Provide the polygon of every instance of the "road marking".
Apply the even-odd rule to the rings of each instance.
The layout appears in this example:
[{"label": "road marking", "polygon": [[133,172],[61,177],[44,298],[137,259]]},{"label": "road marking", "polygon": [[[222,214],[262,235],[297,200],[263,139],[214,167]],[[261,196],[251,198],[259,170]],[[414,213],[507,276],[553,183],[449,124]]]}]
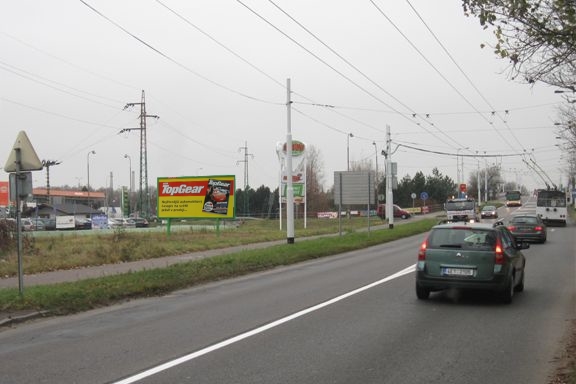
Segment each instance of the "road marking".
[{"label": "road marking", "polygon": [[200,350],[162,364],[137,374],[115,382],[111,384],[128,384],[137,382],[146,378],[184,363],[243,340],[261,333],[308,314],[333,304],[377,286],[395,279],[415,271],[415,264],[414,264],[392,275],[339,296],[272,322],[257,328],[236,336]]}]

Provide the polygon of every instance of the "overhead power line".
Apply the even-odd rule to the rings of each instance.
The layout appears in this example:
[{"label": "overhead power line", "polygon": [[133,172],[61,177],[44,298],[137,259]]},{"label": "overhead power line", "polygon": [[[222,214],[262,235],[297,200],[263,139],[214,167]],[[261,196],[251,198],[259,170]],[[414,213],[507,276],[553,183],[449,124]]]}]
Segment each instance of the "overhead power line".
[{"label": "overhead power line", "polygon": [[83,0],[78,0],[83,4],[97,14],[145,46],[169,61],[183,69],[208,82],[220,88],[246,98],[263,103],[277,105],[284,105],[284,103],[270,101],[262,99],[249,95],[226,86],[215,81],[195,71],[174,59],[153,46],[129,31],[118,23],[114,21]]}]

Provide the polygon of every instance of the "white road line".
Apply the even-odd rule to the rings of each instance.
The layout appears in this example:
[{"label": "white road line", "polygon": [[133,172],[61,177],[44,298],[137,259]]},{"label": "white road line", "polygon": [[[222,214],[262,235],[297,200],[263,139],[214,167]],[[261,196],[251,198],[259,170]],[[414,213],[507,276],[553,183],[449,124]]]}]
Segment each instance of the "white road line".
[{"label": "white road line", "polygon": [[127,384],[134,383],[171,368],[192,360],[240,341],[255,335],[259,334],[295,319],[323,308],[355,295],[367,290],[415,271],[415,264],[414,264],[392,275],[324,302],[300,311],[257,328],[205,348],[149,369],[140,373],[112,383],[113,384]]}]

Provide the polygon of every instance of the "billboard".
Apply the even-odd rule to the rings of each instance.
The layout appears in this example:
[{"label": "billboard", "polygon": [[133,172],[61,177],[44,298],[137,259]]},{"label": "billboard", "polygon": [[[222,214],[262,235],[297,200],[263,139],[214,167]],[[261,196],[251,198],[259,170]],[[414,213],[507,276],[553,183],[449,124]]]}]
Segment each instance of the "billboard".
[{"label": "billboard", "polygon": [[[292,181],[294,202],[297,204],[304,203],[306,195],[306,144],[300,141],[294,140],[292,143]],[[280,161],[281,181],[281,188],[280,188],[282,203],[286,203],[288,174],[286,165],[287,143],[277,143],[277,152]]]},{"label": "billboard", "polygon": [[374,201],[375,181],[375,175],[370,171],[336,171],[334,174],[334,200],[335,204],[353,205],[368,204]]},{"label": "billboard", "polygon": [[10,205],[9,196],[9,182],[7,181],[0,181],[0,206],[7,207]]},{"label": "billboard", "polygon": [[235,181],[235,176],[227,175],[220,176],[176,177],[172,178],[166,177],[161,177],[157,179],[158,196],[158,218],[162,219],[177,218],[235,218],[235,199],[234,195]]}]

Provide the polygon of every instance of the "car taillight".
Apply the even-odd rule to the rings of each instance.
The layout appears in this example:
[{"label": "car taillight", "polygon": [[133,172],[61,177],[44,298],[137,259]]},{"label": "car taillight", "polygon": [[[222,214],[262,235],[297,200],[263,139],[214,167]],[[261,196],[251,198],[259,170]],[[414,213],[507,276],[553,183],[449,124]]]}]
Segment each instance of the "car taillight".
[{"label": "car taillight", "polygon": [[511,226],[506,227],[508,228],[508,230],[513,231],[517,228],[516,227],[511,225]]},{"label": "car taillight", "polygon": [[421,245],[418,254],[418,261],[425,261],[426,255],[427,244],[427,240],[425,240]]},{"label": "car taillight", "polygon": [[541,231],[544,229],[540,226],[536,226],[534,229],[537,231]]},{"label": "car taillight", "polygon": [[498,239],[496,243],[495,250],[495,264],[500,264],[500,265],[504,264],[504,255],[501,242],[500,243],[500,239]]}]

